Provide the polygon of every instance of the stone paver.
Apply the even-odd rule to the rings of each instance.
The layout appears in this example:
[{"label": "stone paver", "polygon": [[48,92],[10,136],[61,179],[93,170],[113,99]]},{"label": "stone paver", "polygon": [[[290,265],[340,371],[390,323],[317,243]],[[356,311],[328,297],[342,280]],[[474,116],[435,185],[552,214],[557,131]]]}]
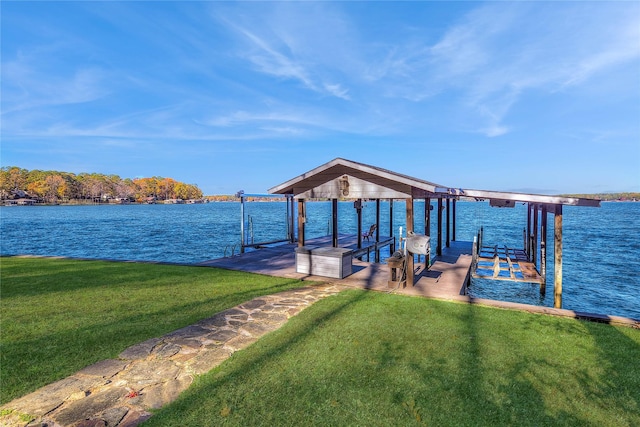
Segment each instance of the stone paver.
[{"label": "stone paver", "polygon": [[117,359],[101,361],[85,368],[75,374],[8,403],[0,408],[0,426],[15,427],[99,427],[133,427],[146,420],[151,416],[150,410],[159,408],[175,400],[179,394],[189,387],[196,376],[207,372],[220,364],[235,352],[248,346],[264,335],[281,327],[287,320],[318,300],[338,293],[345,288],[336,284],[327,284],[293,290],[257,298],[161,337],[148,340],[125,349]]}]

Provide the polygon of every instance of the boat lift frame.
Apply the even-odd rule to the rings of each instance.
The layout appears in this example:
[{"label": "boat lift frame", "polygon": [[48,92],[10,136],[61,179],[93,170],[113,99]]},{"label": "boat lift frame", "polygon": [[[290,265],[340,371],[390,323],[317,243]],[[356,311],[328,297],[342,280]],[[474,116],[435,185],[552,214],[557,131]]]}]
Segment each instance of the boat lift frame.
[{"label": "boat lift frame", "polygon": [[[246,248],[255,248],[266,245],[286,242],[291,243],[295,243],[294,220],[294,200],[292,194],[281,195],[279,194],[247,194],[241,190],[235,195],[240,198],[241,208],[241,225],[240,230],[241,234],[240,245],[240,252],[244,253]],[[287,231],[287,235],[285,239],[276,240],[261,242],[253,242],[253,235],[252,224],[248,224],[248,227],[245,227],[245,204],[248,198],[286,199]],[[251,241],[249,241],[249,237],[246,233],[246,231],[251,231]]]}]

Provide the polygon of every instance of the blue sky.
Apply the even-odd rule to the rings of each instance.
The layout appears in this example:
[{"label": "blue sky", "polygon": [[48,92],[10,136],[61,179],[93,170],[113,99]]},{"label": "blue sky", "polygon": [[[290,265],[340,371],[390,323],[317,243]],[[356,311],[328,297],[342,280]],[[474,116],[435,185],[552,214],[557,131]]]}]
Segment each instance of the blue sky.
[{"label": "blue sky", "polygon": [[640,2],[84,2],[2,2],[1,6],[1,165],[35,169],[116,174],[123,177],[162,176],[197,185],[207,194],[232,194],[240,189],[257,194],[339,156],[453,187],[552,194],[572,192],[640,191]]}]

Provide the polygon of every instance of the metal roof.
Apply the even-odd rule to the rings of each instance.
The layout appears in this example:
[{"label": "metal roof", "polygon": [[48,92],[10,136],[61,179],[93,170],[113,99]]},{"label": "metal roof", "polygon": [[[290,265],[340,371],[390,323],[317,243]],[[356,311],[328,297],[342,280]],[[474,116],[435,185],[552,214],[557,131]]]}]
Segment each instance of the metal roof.
[{"label": "metal roof", "polygon": [[600,200],[590,199],[494,191],[465,189],[445,186],[377,167],[340,158],[337,158],[268,190],[272,194],[292,194],[297,199],[312,198],[347,198],[351,199],[364,198],[387,198],[402,199],[431,197],[436,198],[452,198],[469,197],[478,200],[513,201],[553,205],[600,206]]},{"label": "metal roof", "polygon": [[569,205],[576,206],[599,207],[601,201],[597,199],[593,199],[570,197],[532,194],[509,192],[504,192],[483,190],[463,189],[461,195],[467,197],[472,197],[478,200],[503,200],[553,205]]}]

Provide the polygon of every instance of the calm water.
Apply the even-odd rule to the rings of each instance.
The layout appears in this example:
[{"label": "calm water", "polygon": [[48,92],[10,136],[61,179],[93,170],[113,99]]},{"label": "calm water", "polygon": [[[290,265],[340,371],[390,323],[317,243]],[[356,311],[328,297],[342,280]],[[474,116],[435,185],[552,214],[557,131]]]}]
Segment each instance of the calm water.
[{"label": "calm water", "polygon": [[[193,263],[229,255],[233,249],[237,254],[240,238],[240,203],[227,202],[196,205],[151,205],[0,207],[1,255],[22,254]],[[563,308],[640,318],[640,203],[603,203],[601,208],[564,207],[563,228]],[[485,243],[523,247],[522,231],[526,224],[526,205],[519,205],[512,209],[491,208],[485,202],[458,202],[456,239],[471,241],[479,228],[484,227]],[[542,298],[537,285],[481,280],[474,280],[470,289],[473,296],[548,306],[553,306],[553,216],[549,216],[548,286],[546,296]],[[285,238],[287,233],[285,203],[257,202],[247,205],[245,222],[251,222],[254,242]],[[307,239],[330,234],[331,202],[308,203]],[[351,202],[340,202],[339,207],[339,233],[357,233],[356,212]],[[405,227],[405,204],[397,201],[394,205],[394,235],[398,236],[398,227]],[[375,202],[367,202],[363,211],[363,229],[375,222]],[[389,235],[389,205],[385,201],[381,205],[381,235]],[[416,213],[415,230],[424,230],[424,219]],[[432,236],[437,236],[435,210],[432,214]],[[423,202],[416,202],[416,212],[424,210]]]}]

